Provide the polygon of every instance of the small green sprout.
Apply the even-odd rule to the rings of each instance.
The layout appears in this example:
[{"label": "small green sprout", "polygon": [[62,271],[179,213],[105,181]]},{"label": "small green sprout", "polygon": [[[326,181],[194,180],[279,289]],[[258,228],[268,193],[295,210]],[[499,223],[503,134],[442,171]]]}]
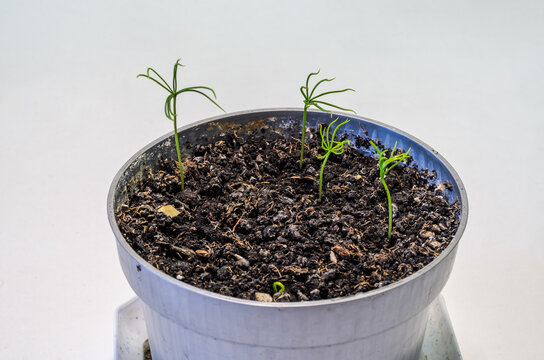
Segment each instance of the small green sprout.
[{"label": "small green sprout", "polygon": [[[146,74],[140,74],[136,77],[143,77],[153,81],[164,89],[169,93],[165,103],[165,116],[173,122],[176,148],[179,166],[181,189],[184,190],[184,178],[183,171],[177,125],[177,116],[176,99],[179,94],[186,92],[195,92],[205,97],[222,110],[225,111],[211,97],[201,90],[209,90],[216,100],[216,95],[214,90],[208,87],[202,86],[198,86],[188,87],[177,91],[177,73],[178,67],[182,67],[185,66],[179,63],[180,59],[178,59],[173,70],[173,81],[171,87],[153,68],[147,68]],[[156,78],[152,77],[151,72],[156,76]]]},{"label": "small green sprout", "polygon": [[322,196],[323,174],[325,165],[331,153],[338,155],[342,154],[344,150],[344,144],[350,144],[349,140],[341,141],[335,141],[335,136],[338,129],[343,125],[349,122],[349,119],[336,126],[330,138],[329,137],[330,127],[340,118],[336,118],[335,120],[330,123],[326,129],[320,125],[321,147],[326,151],[325,155],[316,157],[320,159],[323,159],[323,161],[320,172],[319,191],[319,200]]},{"label": "small green sprout", "polygon": [[391,196],[387,185],[385,179],[385,175],[393,168],[400,163],[406,160],[409,157],[410,147],[407,152],[395,155],[395,151],[397,146],[397,142],[396,141],[389,158],[386,157],[387,150],[380,151],[376,144],[371,141],[370,140],[370,144],[374,147],[377,152],[379,156],[379,162],[380,178],[387,195],[388,205],[388,214],[389,218],[388,227],[388,239],[391,240],[392,224],[392,207]]},{"label": "small green sprout", "polygon": [[281,282],[277,281],[273,283],[273,287],[274,293],[276,293],[280,292],[280,293],[285,291],[285,287]]},{"label": "small green sprout", "polygon": [[331,114],[332,119],[332,111],[324,109],[323,107],[327,106],[346,111],[355,112],[354,110],[343,108],[336,105],[318,100],[317,99],[323,96],[336,93],[340,93],[348,91],[355,91],[354,89],[348,88],[341,90],[337,90],[325,92],[314,96],[314,92],[321,83],[333,81],[336,78],[328,79],[323,79],[317,82],[317,83],[310,92],[309,87],[309,81],[312,75],[319,75],[320,70],[314,73],[310,73],[307,78],[305,86],[301,86],[300,91],[304,98],[304,103],[303,120],[302,129],[301,150],[299,168],[302,169],[305,140],[306,127],[307,111],[312,105],[320,110]]}]

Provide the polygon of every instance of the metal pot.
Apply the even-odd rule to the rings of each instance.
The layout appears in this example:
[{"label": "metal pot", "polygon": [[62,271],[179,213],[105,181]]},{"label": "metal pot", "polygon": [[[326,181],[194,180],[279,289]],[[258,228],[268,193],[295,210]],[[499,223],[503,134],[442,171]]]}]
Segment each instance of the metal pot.
[{"label": "metal pot", "polygon": [[[335,299],[294,303],[263,303],[219,295],[181,282],[152,267],[131,248],[119,230],[115,217],[115,210],[122,205],[134,185],[133,179],[141,178],[147,168],[156,168],[159,154],[175,158],[173,132],[157,139],[134,155],[118,172],[110,188],[107,205],[110,224],[117,240],[117,247],[122,268],[132,288],[145,304],[144,313],[151,348],[154,360],[307,360],[416,359],[419,354],[429,313],[429,306],[442,290],[452,269],[459,240],[466,226],[468,214],[467,195],[459,176],[443,157],[430,147],[417,139],[397,129],[366,118],[339,113],[333,116],[348,117],[352,120],[340,130],[352,136],[359,134],[363,136],[363,128],[372,139],[379,138],[385,146],[392,147],[396,141],[401,149],[412,149],[410,153],[420,167],[436,171],[438,182],[449,181],[453,187],[452,191],[445,190],[449,201],[458,200],[461,206],[460,226],[449,246],[433,261],[421,270],[402,280],[369,292]],[[239,131],[266,126],[285,132],[292,122],[301,123],[302,113],[301,109],[266,109],[229,114],[191,124],[180,129],[181,143],[208,143],[221,133],[230,129]],[[332,120],[328,113],[308,112],[307,127]]]}]

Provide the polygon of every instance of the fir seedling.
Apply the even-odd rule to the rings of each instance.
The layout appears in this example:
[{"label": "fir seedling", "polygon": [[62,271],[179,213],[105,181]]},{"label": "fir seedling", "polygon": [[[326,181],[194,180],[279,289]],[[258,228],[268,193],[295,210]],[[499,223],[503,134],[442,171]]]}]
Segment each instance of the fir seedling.
[{"label": "fir seedling", "polygon": [[395,152],[397,145],[396,141],[389,158],[387,158],[386,154],[387,150],[380,151],[377,145],[370,141],[370,144],[374,147],[377,152],[379,156],[379,160],[378,164],[380,172],[381,181],[386,192],[388,203],[388,239],[391,240],[392,224],[392,205],[390,192],[386,183],[385,177],[390,170],[400,163],[406,160],[409,157],[410,147],[407,152],[396,155],[395,156]]},{"label": "fir seedling", "polygon": [[209,91],[216,100],[216,95],[214,90],[205,86],[198,86],[188,87],[177,91],[178,84],[177,83],[177,75],[178,67],[182,67],[185,66],[179,63],[180,59],[178,59],[173,70],[173,79],[171,87],[153,68],[147,68],[146,74],[140,74],[136,77],[143,77],[153,81],[167,91],[169,94],[166,99],[164,109],[166,117],[172,121],[173,121],[175,142],[179,166],[181,189],[184,190],[184,179],[182,163],[179,140],[177,128],[177,120],[178,116],[176,104],[177,96],[186,92],[192,92],[200,94],[209,100],[223,111],[225,110],[220,106],[207,94],[203,91]]},{"label": "fir seedling", "polygon": [[349,144],[349,140],[339,141],[335,141],[335,136],[338,129],[343,125],[351,121],[348,119],[335,127],[331,137],[329,137],[330,130],[331,126],[340,118],[336,118],[335,120],[330,123],[326,129],[320,124],[321,146],[327,153],[316,158],[323,159],[323,162],[320,170],[319,191],[319,199],[323,198],[322,197],[323,175],[325,165],[328,159],[331,154],[340,155],[344,152],[344,144]]},{"label": "fir seedling", "polygon": [[276,293],[280,292],[280,293],[285,291],[285,287],[281,282],[277,281],[273,283],[273,287],[274,293]]},{"label": "fir seedling", "polygon": [[338,109],[355,113],[354,110],[344,108],[318,99],[329,94],[340,93],[348,91],[355,91],[354,89],[348,88],[341,90],[334,90],[314,95],[315,91],[319,85],[325,82],[333,81],[336,78],[328,79],[323,79],[317,82],[310,92],[309,87],[309,83],[311,76],[319,74],[320,70],[315,73],[310,73],[307,78],[305,86],[301,86],[300,91],[304,98],[304,105],[302,129],[301,148],[299,168],[302,169],[304,148],[305,140],[306,128],[307,110],[312,106],[314,106],[320,110],[331,114],[332,119],[332,111],[324,108],[325,107],[332,107]]}]

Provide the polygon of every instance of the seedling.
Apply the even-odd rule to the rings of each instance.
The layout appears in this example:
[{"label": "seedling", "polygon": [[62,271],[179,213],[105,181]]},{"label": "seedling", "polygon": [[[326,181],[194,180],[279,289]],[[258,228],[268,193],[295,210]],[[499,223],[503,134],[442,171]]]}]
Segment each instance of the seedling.
[{"label": "seedling", "polygon": [[348,91],[355,91],[354,89],[348,88],[341,90],[335,90],[322,93],[314,96],[314,93],[318,86],[324,82],[329,82],[334,80],[336,78],[328,79],[323,79],[317,82],[311,91],[309,89],[309,81],[312,76],[319,74],[320,70],[315,73],[310,73],[307,78],[305,86],[301,86],[300,90],[304,98],[303,122],[302,127],[301,150],[299,168],[302,169],[305,140],[306,127],[307,111],[311,106],[314,106],[320,110],[331,114],[332,119],[332,111],[324,108],[326,106],[355,113],[354,110],[344,108],[318,99],[326,95],[345,92]]},{"label": "seedling", "polygon": [[388,239],[391,240],[392,224],[392,205],[390,192],[386,183],[385,178],[389,171],[397,165],[405,160],[409,157],[410,147],[407,152],[395,155],[396,146],[398,145],[396,141],[389,158],[386,157],[387,150],[380,151],[376,144],[371,141],[370,140],[370,144],[374,147],[377,152],[379,156],[379,164],[380,175],[381,181],[386,192],[388,203]]},{"label": "seedling", "polygon": [[[164,110],[167,118],[173,121],[175,142],[178,160],[180,177],[181,189],[184,190],[184,177],[177,126],[177,117],[178,117],[176,105],[177,96],[182,93],[189,92],[197,93],[205,97],[222,110],[225,111],[207,94],[203,91],[209,91],[216,100],[216,95],[214,90],[205,86],[198,86],[188,87],[177,91],[177,73],[178,67],[182,67],[185,66],[179,63],[180,59],[178,59],[174,65],[172,87],[152,68],[147,68],[146,74],[140,74],[136,77],[143,77],[153,81],[164,89],[169,93],[168,97],[166,98]],[[153,73],[156,77],[154,77],[149,73]]]},{"label": "seedling", "polygon": [[280,292],[280,293],[285,291],[285,287],[281,282],[277,281],[273,283],[273,287],[274,293],[276,293]]},{"label": "seedling", "polygon": [[329,137],[330,130],[331,126],[340,118],[336,118],[335,120],[330,123],[326,129],[320,125],[321,147],[326,151],[325,155],[317,156],[317,158],[322,159],[323,161],[320,172],[319,191],[319,200],[322,196],[323,174],[325,165],[328,159],[331,154],[341,155],[344,150],[344,144],[349,144],[349,140],[339,141],[335,141],[335,136],[338,129],[343,125],[349,122],[349,119],[336,126],[333,132],[331,137]]}]

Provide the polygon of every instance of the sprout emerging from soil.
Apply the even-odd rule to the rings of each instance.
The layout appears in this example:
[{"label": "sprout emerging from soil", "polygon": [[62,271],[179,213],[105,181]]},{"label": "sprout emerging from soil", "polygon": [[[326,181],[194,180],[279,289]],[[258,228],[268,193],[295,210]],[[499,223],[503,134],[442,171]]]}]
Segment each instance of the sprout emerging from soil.
[{"label": "sprout emerging from soil", "polygon": [[309,81],[312,75],[319,75],[320,69],[315,73],[310,73],[307,78],[305,86],[301,86],[300,91],[304,98],[303,124],[302,126],[301,150],[299,168],[302,169],[304,148],[305,140],[306,126],[307,110],[312,106],[314,106],[320,110],[331,114],[332,118],[332,110],[326,110],[324,106],[332,107],[338,109],[355,113],[355,111],[350,109],[343,108],[333,104],[319,100],[317,99],[323,96],[336,93],[340,93],[348,91],[355,91],[354,89],[348,88],[341,90],[337,90],[325,92],[314,96],[314,92],[321,83],[333,81],[336,78],[328,79],[323,79],[317,82],[317,83],[310,92],[309,87]]},{"label": "sprout emerging from soil", "polygon": [[285,287],[281,282],[277,281],[273,283],[273,287],[274,293],[276,293],[280,292],[280,293],[285,291]]},{"label": "sprout emerging from soil", "polygon": [[177,115],[176,100],[178,95],[185,92],[192,92],[197,93],[205,97],[222,110],[225,110],[220,106],[207,94],[202,91],[209,91],[216,100],[216,95],[214,90],[205,86],[198,86],[188,87],[177,91],[177,73],[178,67],[182,67],[185,66],[179,63],[180,59],[178,59],[174,65],[172,87],[152,68],[147,68],[146,74],[140,74],[136,77],[143,77],[153,81],[167,91],[169,94],[165,102],[165,114],[167,118],[173,121],[175,142],[179,166],[181,189],[184,190],[184,179],[182,163],[179,140],[177,128]]},{"label": "sprout emerging from soil", "polygon": [[386,157],[387,150],[380,151],[376,144],[374,144],[371,140],[370,143],[375,149],[379,156],[379,164],[380,175],[381,181],[386,192],[388,203],[388,239],[391,240],[392,224],[392,205],[390,192],[386,183],[385,179],[385,175],[393,168],[400,163],[406,160],[409,157],[410,147],[407,152],[395,155],[395,151],[397,146],[397,142],[396,141],[389,158]]},{"label": "sprout emerging from soil", "polygon": [[322,196],[323,174],[325,165],[331,153],[332,154],[341,155],[344,150],[344,144],[349,144],[349,140],[339,141],[335,141],[335,136],[338,129],[343,125],[351,121],[348,119],[336,126],[333,132],[331,137],[329,137],[330,130],[331,126],[340,118],[336,118],[335,120],[330,123],[326,129],[320,124],[321,146],[326,152],[324,155],[316,157],[320,159],[324,159],[320,170],[319,193],[319,200]]}]

